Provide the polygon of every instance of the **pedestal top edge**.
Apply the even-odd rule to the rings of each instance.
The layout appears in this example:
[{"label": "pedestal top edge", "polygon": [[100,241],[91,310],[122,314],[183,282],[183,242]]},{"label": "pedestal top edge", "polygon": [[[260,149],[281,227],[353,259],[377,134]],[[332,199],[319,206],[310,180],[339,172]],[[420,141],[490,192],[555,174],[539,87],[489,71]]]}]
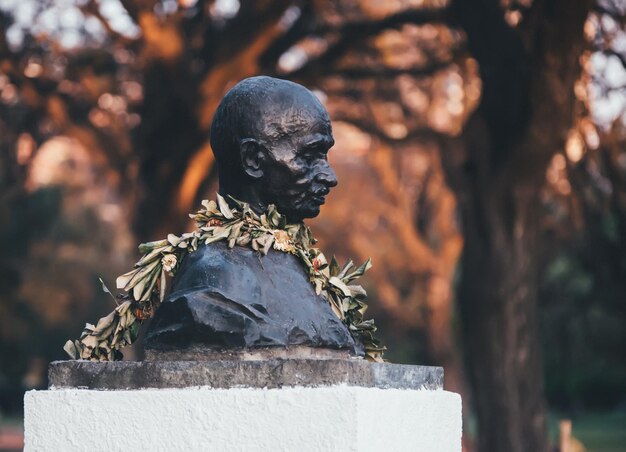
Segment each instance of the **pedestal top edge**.
[{"label": "pedestal top edge", "polygon": [[249,387],[254,388],[275,388],[295,386],[310,387],[319,387],[341,385],[383,388],[436,390],[443,388],[443,368],[439,367],[384,363],[373,363],[360,359],[274,359],[270,360],[170,361],[120,361],[116,362],[60,361],[52,362],[49,367],[49,385],[50,389],[69,388],[115,390],[153,388],[179,388],[203,386],[217,388]]}]

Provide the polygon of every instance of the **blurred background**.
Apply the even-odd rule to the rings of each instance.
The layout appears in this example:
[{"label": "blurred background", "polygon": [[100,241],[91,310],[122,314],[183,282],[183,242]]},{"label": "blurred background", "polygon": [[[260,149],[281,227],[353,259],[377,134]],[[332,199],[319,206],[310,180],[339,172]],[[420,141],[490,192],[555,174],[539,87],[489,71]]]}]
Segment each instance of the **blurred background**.
[{"label": "blurred background", "polygon": [[[375,317],[390,361],[445,366],[447,388],[464,395],[464,446],[467,451],[626,451],[626,0],[595,0],[0,0],[0,450],[20,449],[23,391],[46,386],[47,363],[65,357],[62,344],[114,307],[97,280],[100,276],[110,285],[138,259],[137,243],[192,229],[187,216],[216,191],[216,172],[208,138],[212,116],[221,97],[237,80],[260,73],[302,82],[321,98],[332,116],[336,145],[330,157],[340,182],[312,227],[326,253],[363,260],[371,255],[375,266],[364,281],[370,295],[370,314]],[[142,358],[140,348],[125,352],[128,359]]]}]

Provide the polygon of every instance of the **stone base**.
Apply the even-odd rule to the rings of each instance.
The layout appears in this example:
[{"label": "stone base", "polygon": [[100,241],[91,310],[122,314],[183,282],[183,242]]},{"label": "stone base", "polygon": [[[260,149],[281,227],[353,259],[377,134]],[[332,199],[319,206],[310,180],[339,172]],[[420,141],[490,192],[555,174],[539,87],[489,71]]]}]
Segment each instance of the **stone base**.
[{"label": "stone base", "polygon": [[109,451],[114,450],[189,451],[388,451],[461,452],[461,400],[459,395],[442,390],[443,369],[434,367],[370,363],[360,359],[328,360],[293,360],[260,361],[163,361],[96,363],[81,361],[54,362],[49,369],[50,390],[32,391],[25,394],[25,451]]},{"label": "stone base", "polygon": [[315,387],[346,384],[350,386],[405,389],[443,389],[443,369],[439,367],[403,365],[384,363],[373,363],[356,359],[281,359],[250,361],[245,360],[203,361],[123,361],[102,363],[86,361],[55,361],[49,367],[49,384],[51,389],[70,388],[93,389],[107,389],[181,388],[204,386],[214,388],[248,387],[255,388],[276,388],[292,386]]},{"label": "stone base", "polygon": [[275,389],[243,388],[219,389],[197,388],[174,389],[114,390],[109,391],[66,389],[28,392],[25,397],[25,451],[111,451],[115,450],[162,451],[387,451],[461,452],[461,398],[456,394],[444,391],[410,390],[349,387],[341,386],[313,388],[298,387]]}]

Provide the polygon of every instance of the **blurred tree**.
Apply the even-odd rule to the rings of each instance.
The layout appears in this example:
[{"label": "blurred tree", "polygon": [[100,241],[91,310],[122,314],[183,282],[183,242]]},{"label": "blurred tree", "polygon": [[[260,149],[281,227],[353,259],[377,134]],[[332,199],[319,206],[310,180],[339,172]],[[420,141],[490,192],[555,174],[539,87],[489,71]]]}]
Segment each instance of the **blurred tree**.
[{"label": "blurred tree", "polygon": [[625,225],[626,191],[625,181],[626,167],[626,98],[623,93],[626,82],[626,55],[623,48],[626,37],[626,4],[618,1],[601,1],[596,4],[585,25],[585,35],[589,43],[581,58],[584,71],[574,90],[579,100],[575,113],[578,119],[568,134],[564,149],[553,157],[547,173],[547,185],[542,197],[551,215],[544,217],[544,276],[540,286],[543,315],[547,392],[551,405],[572,410],[618,407],[626,398],[626,361],[622,355],[626,344],[626,335],[622,326],[626,320],[626,306],[624,302],[626,271]]},{"label": "blurred tree", "polygon": [[[17,166],[30,180],[47,161],[37,157],[47,139],[58,134],[76,140],[90,153],[87,158],[111,178],[109,203],[133,218],[134,230],[140,241],[188,228],[186,215],[209,190],[214,175],[212,154],[206,139],[213,111],[225,91],[239,79],[261,72],[297,79],[325,93],[345,155],[336,155],[346,184],[367,177],[372,188],[358,208],[366,222],[349,223],[357,186],[345,191],[329,208],[325,222],[316,224],[326,241],[340,254],[374,255],[377,262],[375,295],[383,302],[378,313],[389,313],[401,339],[403,332],[427,328],[428,359],[446,366],[450,388],[461,390],[462,379],[451,326],[453,300],[451,282],[462,242],[454,220],[455,199],[445,184],[437,144],[442,134],[456,132],[479,96],[474,65],[466,57],[459,66],[451,65],[460,51],[460,35],[447,27],[427,23],[444,17],[443,2],[433,2],[422,9],[409,1],[372,5],[365,2],[329,2],[145,1],[89,1],[60,6],[50,1],[10,5],[14,21],[5,21],[2,35],[11,41],[3,51],[6,109],[24,108],[29,117],[25,124],[12,126],[14,131],[34,130],[24,138],[32,140],[32,151],[19,153],[16,135],[7,155],[22,162]],[[353,228],[349,242],[337,240],[336,228]],[[465,96],[463,74],[473,76],[470,94]],[[29,305],[37,305],[37,290],[28,292]],[[25,181],[12,185],[34,189],[38,183]],[[416,52],[410,61],[402,61],[407,52]],[[60,178],[43,186],[64,185]],[[398,355],[401,359],[416,360],[416,356]],[[449,115],[446,101],[455,109]],[[30,259],[25,252],[22,265]],[[71,298],[80,305],[87,301]]]},{"label": "blurred tree", "polygon": [[[0,247],[1,369],[6,369],[21,349],[13,380],[36,366],[28,349],[39,331],[46,331],[52,348],[59,332],[68,335],[110,308],[95,292],[95,275],[112,276],[131,262],[132,244],[189,228],[186,214],[215,190],[213,157],[207,139],[212,115],[224,92],[241,78],[261,73],[294,79],[316,90],[331,112],[338,146],[330,155],[341,182],[314,228],[326,248],[342,256],[375,257],[370,286],[373,308],[394,347],[388,356],[397,360],[424,360],[446,366],[447,387],[467,394],[455,339],[453,278],[465,240],[458,291],[462,344],[480,428],[480,450],[545,450],[547,446],[537,311],[538,286],[546,297],[556,292],[548,277],[539,281],[539,270],[552,267],[573,235],[559,232],[561,240],[540,241],[582,211],[589,236],[571,262],[590,258],[583,267],[613,287],[600,303],[606,312],[614,312],[623,273],[594,270],[595,264],[622,256],[605,233],[602,249],[594,246],[607,216],[613,232],[624,226],[622,130],[597,134],[603,145],[575,161],[570,154],[582,141],[591,142],[597,119],[590,111],[599,98],[582,100],[592,82],[584,79],[592,70],[583,28],[592,2],[556,0],[389,0],[278,0],[78,0],[69,2],[0,0],[0,67]],[[589,198],[589,187],[600,187],[607,176],[618,189],[609,196]],[[625,57],[616,37],[599,52]],[[617,2],[602,1],[596,7],[623,18]],[[61,357],[60,347],[40,351],[46,359]],[[596,12],[596,31],[605,26],[604,12]],[[424,351],[405,338],[425,337]],[[599,213],[598,205],[612,206]]]},{"label": "blurred tree", "polygon": [[538,240],[541,211],[541,194],[547,168],[554,154],[564,147],[566,137],[576,118],[574,86],[582,71],[579,61],[585,47],[583,27],[592,4],[587,1],[518,1],[502,2],[495,0],[482,0],[472,2],[454,1],[455,14],[467,35],[469,49],[479,62],[483,91],[480,105],[465,126],[461,145],[447,156],[449,179],[457,194],[462,215],[465,244],[462,259],[462,276],[458,287],[464,346],[480,431],[478,450],[487,451],[547,451],[546,417],[537,312]]}]

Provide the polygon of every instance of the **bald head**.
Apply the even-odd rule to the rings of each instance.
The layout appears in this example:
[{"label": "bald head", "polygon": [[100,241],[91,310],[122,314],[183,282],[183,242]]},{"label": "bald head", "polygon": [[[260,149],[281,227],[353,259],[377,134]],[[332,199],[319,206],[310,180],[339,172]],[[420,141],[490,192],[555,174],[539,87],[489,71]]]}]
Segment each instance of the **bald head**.
[{"label": "bald head", "polygon": [[[276,204],[282,212],[296,220],[317,215],[319,208],[330,188],[336,184],[336,179],[326,159],[326,154],[334,142],[328,114],[318,99],[305,87],[289,81],[263,76],[247,78],[238,83],[225,95],[216,111],[211,128],[211,144],[218,166],[221,192],[258,205]],[[313,201],[304,199],[315,197]]]},{"label": "bald head", "polygon": [[327,112],[316,97],[306,88],[294,82],[265,76],[258,76],[245,79],[236,84],[223,98],[215,113],[211,127],[211,145],[219,166],[229,173],[232,165],[239,165],[240,160],[238,154],[240,142],[248,138],[254,138],[263,141],[273,141],[281,139],[300,128],[305,127],[313,120],[318,119],[326,120],[330,129],[330,122]]}]

